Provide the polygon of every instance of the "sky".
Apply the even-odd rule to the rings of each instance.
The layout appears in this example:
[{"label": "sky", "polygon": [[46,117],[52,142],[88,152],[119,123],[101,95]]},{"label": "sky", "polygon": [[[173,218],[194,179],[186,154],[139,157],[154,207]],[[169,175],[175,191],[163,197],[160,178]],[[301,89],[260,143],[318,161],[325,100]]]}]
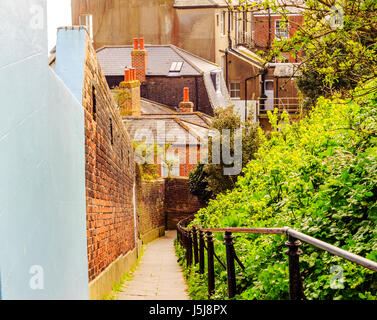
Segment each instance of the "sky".
[{"label": "sky", "polygon": [[48,47],[49,51],[55,46],[56,42],[57,27],[69,26],[72,24],[71,17],[71,0],[47,0],[47,14],[48,36]]}]

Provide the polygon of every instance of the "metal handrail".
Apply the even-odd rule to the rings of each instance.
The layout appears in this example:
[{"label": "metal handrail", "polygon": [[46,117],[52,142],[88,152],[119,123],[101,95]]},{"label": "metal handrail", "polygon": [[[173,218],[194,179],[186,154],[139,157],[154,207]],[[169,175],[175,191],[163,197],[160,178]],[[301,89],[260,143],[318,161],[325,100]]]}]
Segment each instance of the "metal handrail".
[{"label": "metal handrail", "polygon": [[[202,252],[205,248],[208,253],[208,283],[209,297],[214,291],[214,274],[213,257],[217,257],[214,252],[213,245],[213,237],[212,233],[222,232],[226,233],[224,237],[225,241],[227,257],[228,293],[230,298],[234,297],[236,288],[234,260],[242,267],[242,263],[238,258],[234,249],[233,233],[264,234],[276,234],[285,235],[289,238],[285,245],[290,249],[286,250],[289,257],[290,293],[291,299],[305,299],[303,291],[302,279],[299,268],[299,256],[302,252],[299,248],[302,241],[329,253],[335,255],[373,271],[377,271],[377,263],[373,261],[347,251],[302,233],[289,227],[277,228],[250,228],[236,227],[214,228],[203,228],[198,226],[194,226],[189,229],[182,226],[183,222],[187,223],[193,217],[190,217],[180,221],[177,225],[178,238],[186,249],[186,257],[190,258],[190,252],[194,248],[196,255],[201,257],[198,262],[196,256],[195,263],[199,262],[200,268],[200,273],[204,273],[204,253]],[[194,242],[189,241],[190,245],[187,247],[187,241],[182,238],[183,233],[186,237],[191,239],[193,234]],[[204,245],[204,233],[206,233],[208,242],[207,246]],[[197,233],[199,230],[199,251],[200,255],[198,255]],[[192,264],[192,259],[187,261],[188,266]]]}]

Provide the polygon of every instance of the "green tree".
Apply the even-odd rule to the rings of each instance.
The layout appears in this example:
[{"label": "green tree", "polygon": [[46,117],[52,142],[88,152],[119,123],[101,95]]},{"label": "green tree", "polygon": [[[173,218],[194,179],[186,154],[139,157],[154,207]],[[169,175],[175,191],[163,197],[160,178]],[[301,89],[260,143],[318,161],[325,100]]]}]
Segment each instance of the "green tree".
[{"label": "green tree", "polygon": [[[287,52],[298,59],[300,63],[296,74],[299,78],[298,85],[307,100],[307,104],[312,104],[320,96],[329,97],[335,93],[347,96],[355,92],[349,89],[361,86],[377,76],[377,2],[373,0],[314,0],[302,1],[280,0],[265,0],[257,3],[246,0],[241,0],[239,9],[243,10],[247,9],[253,11],[263,10],[280,15],[286,24],[297,29],[293,37],[285,39],[274,40],[272,47],[262,53],[267,62]],[[298,11],[302,12],[304,21],[302,25],[297,24],[289,13]],[[371,91],[376,91],[377,87],[367,87]],[[231,7],[233,1],[228,1]]]},{"label": "green tree", "polygon": [[[241,156],[241,159],[236,159],[235,161],[241,160],[241,168],[245,167],[248,162],[252,159],[257,151],[261,141],[261,132],[258,125],[250,120],[242,122],[239,115],[233,113],[233,106],[226,109],[219,109],[215,110],[215,114],[210,129],[220,134],[209,140],[208,150],[209,150],[208,164],[198,166],[190,175],[190,187],[193,193],[197,195],[204,200],[208,199],[216,194],[223,193],[235,187],[235,183],[238,177],[241,173],[233,175],[228,174],[224,174],[224,169],[231,168],[234,164],[228,164],[224,162],[223,144],[228,142],[225,136],[225,131],[230,130],[229,148],[231,157]],[[235,138],[235,134],[236,130],[242,128],[241,146],[242,150],[235,152]],[[213,145],[220,146],[219,163],[215,163],[212,151]]]}]

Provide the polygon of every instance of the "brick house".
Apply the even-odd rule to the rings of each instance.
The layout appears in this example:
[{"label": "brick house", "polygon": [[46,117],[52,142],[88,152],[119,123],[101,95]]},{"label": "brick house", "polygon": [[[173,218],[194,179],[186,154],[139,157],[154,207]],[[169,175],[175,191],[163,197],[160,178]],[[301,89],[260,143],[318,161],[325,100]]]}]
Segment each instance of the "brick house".
[{"label": "brick house", "polygon": [[[147,42],[156,45],[170,43],[191,53],[204,58],[215,63],[222,68],[226,86],[231,96],[232,101],[242,118],[253,117],[262,123],[266,122],[266,110],[276,107],[280,110],[288,109],[293,117],[298,107],[297,90],[295,86],[294,73],[287,76],[286,71],[295,68],[295,60],[287,54],[283,61],[277,61],[267,66],[255,53],[261,49],[267,50],[274,39],[293,35],[298,26],[302,23],[302,13],[298,10],[294,10],[288,15],[291,21],[286,27],[280,17],[269,12],[263,12],[254,8],[245,11],[237,10],[237,2],[233,1],[234,8],[229,8],[226,0],[167,0],[163,1],[151,0],[147,7],[141,2],[123,2],[118,0],[100,1],[96,4],[88,0],[72,0],[72,18],[73,24],[78,24],[88,16],[92,18],[93,39],[96,47],[108,45],[125,45],[131,43],[133,35],[146,37]],[[123,16],[127,16],[130,27],[125,29],[117,12],[121,12]],[[267,103],[261,102],[260,98],[267,96]],[[289,63],[293,66],[280,66],[280,63]],[[200,106],[198,102],[194,100],[196,106]]]},{"label": "brick house", "polygon": [[[127,97],[120,106],[119,111],[123,117],[123,122],[127,130],[134,141],[139,142],[144,141],[145,148],[150,148],[157,144],[159,150],[158,154],[153,154],[148,163],[155,163],[160,177],[188,177],[190,172],[195,168],[200,159],[203,146],[206,147],[200,143],[207,140],[209,128],[212,120],[211,117],[198,111],[194,112],[194,103],[190,102],[190,92],[188,87],[184,88],[182,101],[178,104],[178,111],[174,111],[168,106],[145,99],[140,97],[140,81],[135,79],[136,73],[126,70],[125,75],[125,80],[121,82],[119,90],[114,90],[114,95],[121,90],[126,92],[125,96]],[[171,161],[172,167],[166,164]],[[140,150],[145,151],[144,146]]]},{"label": "brick house", "polygon": [[224,80],[222,69],[213,63],[192,54],[173,45],[144,45],[144,38],[134,39],[134,46],[114,46],[104,47],[96,51],[97,55],[105,75],[110,88],[118,86],[124,79],[124,69],[130,66],[136,70],[136,79],[141,82],[140,92],[142,97],[168,106],[175,111],[182,98],[182,89],[187,86],[190,90],[192,100],[195,104],[194,111],[199,111],[213,116],[213,110],[218,107],[225,107],[230,105],[230,98]]}]

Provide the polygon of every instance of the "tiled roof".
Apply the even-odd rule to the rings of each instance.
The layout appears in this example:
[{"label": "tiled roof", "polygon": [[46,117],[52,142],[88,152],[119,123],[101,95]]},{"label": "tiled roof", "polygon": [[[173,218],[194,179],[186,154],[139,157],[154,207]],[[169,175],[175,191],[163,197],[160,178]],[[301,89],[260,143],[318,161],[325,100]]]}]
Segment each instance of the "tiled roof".
[{"label": "tiled roof", "polygon": [[161,115],[168,114],[174,115],[178,113],[165,105],[143,98],[141,98],[141,113],[143,114],[147,114],[154,115],[152,114]]},{"label": "tiled roof", "polygon": [[[160,145],[174,140],[176,144],[182,143],[183,144],[197,145],[200,141],[201,138],[205,138],[208,134],[209,126],[212,120],[211,117],[200,112],[184,113],[179,113],[172,110],[166,106],[146,99],[141,99],[141,108],[142,113],[140,117],[127,116],[123,118],[123,122],[132,139],[136,141],[144,140],[142,135],[149,131],[152,135],[153,141],[147,141],[146,144],[151,144],[156,143]],[[159,133],[165,128],[165,137]]]},{"label": "tiled roof", "polygon": [[[204,139],[208,133],[208,128],[188,122],[182,121],[176,117],[171,118],[163,116],[159,118],[151,118],[149,119],[144,117],[138,118],[124,118],[123,122],[131,138],[135,141],[141,141],[145,140],[145,143],[151,145],[155,143],[161,145],[171,143],[175,145],[199,145],[201,136]],[[147,133],[149,135],[147,139],[146,138]]]},{"label": "tiled roof", "polygon": [[[188,59],[188,55],[178,54],[182,51],[177,51],[176,47],[169,45],[146,45],[145,47],[148,52],[147,76],[197,76],[201,74],[201,71],[194,66]],[[124,74],[125,67],[131,67],[132,64],[131,59],[132,46],[110,46],[108,47],[103,47],[97,51],[97,56],[106,77],[107,76],[120,76]],[[169,72],[173,62],[183,62],[181,71],[172,73]],[[213,66],[214,65],[202,59],[202,66],[206,63]]]}]

